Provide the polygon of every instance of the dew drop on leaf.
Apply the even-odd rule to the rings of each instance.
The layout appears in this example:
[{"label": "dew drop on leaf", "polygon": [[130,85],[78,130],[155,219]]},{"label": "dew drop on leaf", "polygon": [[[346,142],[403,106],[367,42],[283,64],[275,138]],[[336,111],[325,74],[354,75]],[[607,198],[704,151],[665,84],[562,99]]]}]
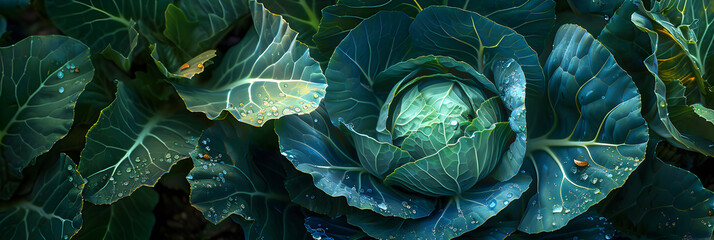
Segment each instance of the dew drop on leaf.
[{"label": "dew drop on leaf", "polygon": [[60,87],[58,91],[59,93],[63,93],[65,91],[64,87]]},{"label": "dew drop on leaf", "polygon": [[60,71],[60,72],[57,73],[57,77],[58,79],[62,79],[64,77],[64,73]]}]

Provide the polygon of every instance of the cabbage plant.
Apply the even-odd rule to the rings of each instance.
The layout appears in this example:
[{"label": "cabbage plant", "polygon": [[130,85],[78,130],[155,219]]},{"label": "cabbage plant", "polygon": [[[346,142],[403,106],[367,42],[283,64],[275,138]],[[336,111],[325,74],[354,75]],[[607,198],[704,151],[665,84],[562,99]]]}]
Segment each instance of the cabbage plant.
[{"label": "cabbage plant", "polygon": [[0,225],[1,239],[157,239],[196,236],[200,238],[279,239],[710,239],[714,230],[711,159],[714,148],[713,74],[714,4],[708,0],[514,0],[492,1],[462,0],[50,0],[0,2]]}]

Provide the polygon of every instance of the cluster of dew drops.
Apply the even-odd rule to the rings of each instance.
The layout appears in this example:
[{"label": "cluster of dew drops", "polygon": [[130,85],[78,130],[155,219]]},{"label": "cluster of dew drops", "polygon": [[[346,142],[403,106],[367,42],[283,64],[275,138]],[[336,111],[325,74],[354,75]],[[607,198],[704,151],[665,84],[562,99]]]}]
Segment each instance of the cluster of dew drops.
[{"label": "cluster of dew drops", "polygon": [[[80,73],[80,69],[74,64],[73,63],[71,64],[66,64],[65,67],[68,72],[68,74],[78,74]],[[60,68],[56,75],[57,78],[59,79],[63,79],[65,75],[64,71],[66,70],[61,68]],[[60,94],[64,93],[65,89],[64,87],[60,87],[58,90],[58,91]],[[75,81],[74,84],[78,84],[80,83],[79,81]]]}]

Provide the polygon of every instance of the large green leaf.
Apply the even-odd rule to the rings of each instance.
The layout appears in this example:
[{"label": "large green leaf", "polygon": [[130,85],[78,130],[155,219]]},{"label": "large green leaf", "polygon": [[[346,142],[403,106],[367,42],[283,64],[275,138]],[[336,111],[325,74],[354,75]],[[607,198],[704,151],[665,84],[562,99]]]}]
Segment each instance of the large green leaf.
[{"label": "large green leaf", "polygon": [[323,106],[308,115],[287,117],[276,122],[275,130],[278,135],[281,151],[298,170],[312,175],[314,185],[329,195],[335,197],[344,197],[349,205],[362,209],[367,209],[385,216],[398,216],[404,218],[417,218],[427,216],[434,210],[434,200],[414,194],[408,194],[384,185],[380,179],[371,174],[361,165],[356,152],[352,147],[350,142],[342,132],[331,124]]},{"label": "large green leaf", "polygon": [[469,231],[476,229],[498,213],[511,203],[519,198],[523,192],[527,190],[532,180],[527,174],[520,174],[506,181],[493,184],[480,184],[469,190],[465,191],[459,195],[451,197],[436,211],[427,217],[416,219],[406,219],[382,216],[371,212],[363,211],[347,215],[348,222],[359,227],[369,235],[379,239],[450,239],[461,235]]},{"label": "large green leaf", "polygon": [[75,169],[75,165],[72,160],[63,153],[50,161],[43,162],[43,166],[28,197],[21,199],[15,199],[0,206],[0,231],[5,239],[67,239],[78,231],[82,225],[82,219],[80,213],[83,206],[81,192],[85,183],[80,175]]},{"label": "large green leaf", "polygon": [[446,146],[435,153],[413,162],[405,164],[398,168],[385,179],[385,183],[402,187],[429,196],[447,196],[458,195],[468,191],[481,180],[490,174],[495,167],[500,161],[505,152],[509,142],[514,136],[508,123],[498,123],[485,130],[476,132],[472,135],[459,138],[457,142]]},{"label": "large green leaf", "polygon": [[[409,25],[412,21],[406,14],[397,12],[381,12],[364,21],[347,35],[336,49],[325,72],[328,83],[327,92],[325,103],[331,119],[335,125],[340,124],[338,120],[342,119],[346,123],[351,123],[357,132],[374,136],[374,133],[382,104],[372,89],[376,81],[377,76],[388,67],[406,59],[411,47],[411,41],[409,37]],[[389,91],[393,86],[388,86],[390,89],[380,90]]]},{"label": "large green leaf", "polygon": [[47,13],[54,24],[65,34],[76,38],[89,45],[92,53],[102,53],[124,69],[129,70],[131,61],[136,53],[145,46],[139,45],[139,32],[143,35],[149,35],[153,32],[157,32],[164,24],[164,12],[171,0],[161,0],[146,2],[135,0],[124,1],[112,0],[48,0],[44,2]]},{"label": "large green leaf", "polygon": [[110,205],[96,205],[89,203],[85,203],[82,213],[84,224],[79,232],[71,239],[76,240],[86,239],[88,240],[97,239],[149,239],[152,231],[155,220],[153,211],[159,200],[159,196],[153,189],[146,187],[142,187],[129,197],[120,200]]},{"label": "large green leaf", "polygon": [[280,15],[290,24],[290,27],[299,33],[298,40],[312,47],[314,46],[313,39],[313,35],[317,32],[322,16],[321,10],[326,7],[335,3],[337,0],[257,0],[265,5],[270,12]]},{"label": "large green leaf", "polygon": [[601,207],[601,212],[613,221],[618,228],[634,238],[661,239],[685,238],[694,239],[711,239],[714,221],[712,214],[714,207],[714,192],[703,187],[701,182],[696,175],[683,169],[665,163],[653,154],[656,144],[651,144],[647,158],[643,163],[630,177],[625,185],[612,197],[607,199]]},{"label": "large green leaf", "polygon": [[309,57],[307,46],[296,41],[297,33],[290,29],[282,18],[266,11],[262,4],[251,1],[250,5],[254,26],[239,44],[230,49],[217,68],[212,78],[204,83],[172,83],[191,111],[204,112],[212,119],[218,118],[223,110],[227,111],[240,121],[256,126],[261,126],[268,120],[292,114],[303,114],[314,110],[324,95],[326,86],[324,76],[317,63]]},{"label": "large green leaf", "polygon": [[[0,65],[2,69],[0,79],[0,105],[3,109],[0,113],[0,165],[14,176],[21,176],[21,171],[36,157],[50,149],[54,143],[67,134],[72,124],[75,103],[87,83],[93,78],[94,68],[90,60],[90,54],[87,46],[72,38],[63,36],[31,36],[9,47],[0,48]],[[4,182],[9,175],[3,170],[1,178]]]},{"label": "large green leaf", "polygon": [[305,227],[311,235],[313,239],[324,239],[328,240],[333,239],[347,240],[366,239],[370,239],[368,236],[357,228],[347,223],[345,217],[334,219],[336,218],[329,218],[314,216],[305,218],[304,224]]},{"label": "large green leaf", "polygon": [[[212,127],[204,131],[195,150],[191,155],[194,167],[186,178],[191,186],[190,203],[203,213],[204,217],[213,223],[217,223],[233,215],[238,215],[243,219],[238,221],[243,225],[246,239],[298,239],[307,232],[300,223],[303,218],[299,211],[299,206],[291,203],[283,183],[284,177],[277,174],[282,171],[280,164],[266,159],[273,156],[255,156],[250,152],[252,143],[256,136],[250,134],[255,130],[231,117],[219,121]],[[280,155],[275,154],[280,161]]]},{"label": "large green leaf", "polygon": [[329,56],[343,39],[364,19],[368,18],[381,11],[398,11],[403,12],[413,18],[427,7],[432,6],[444,5],[461,8],[470,11],[476,12],[502,25],[512,28],[525,37],[534,49],[538,50],[542,49],[547,35],[555,19],[555,2],[551,0],[531,0],[497,1],[488,2],[463,0],[393,0],[341,0],[334,6],[330,6],[323,9],[319,29],[313,38],[320,51]]},{"label": "large green leaf", "polygon": [[[546,63],[545,72],[548,77],[547,88],[536,101],[526,101],[527,106],[540,109],[552,108],[552,115],[528,116],[528,143],[525,157],[534,164],[538,185],[537,193],[532,198],[519,229],[528,233],[557,230],[601,200],[612,190],[621,186],[644,157],[648,136],[646,124],[640,113],[641,105],[640,96],[631,78],[619,67],[610,53],[584,29],[574,25],[563,25],[557,33],[554,50]],[[535,128],[546,129],[545,131],[531,131]],[[541,103],[548,105],[535,105]]]},{"label": "large green leaf", "polygon": [[[123,197],[129,196],[136,189],[144,185],[153,186],[164,173],[178,160],[185,157],[193,150],[201,130],[207,126],[207,120],[199,114],[188,112],[182,104],[175,104],[179,99],[175,96],[163,101],[152,98],[120,82],[116,99],[111,105],[102,111],[98,121],[88,132],[86,145],[81,154],[79,170],[89,181],[83,194],[87,201],[97,204],[111,203]],[[146,82],[150,76],[139,72],[135,81]],[[170,85],[166,84],[160,86],[167,87]]]}]

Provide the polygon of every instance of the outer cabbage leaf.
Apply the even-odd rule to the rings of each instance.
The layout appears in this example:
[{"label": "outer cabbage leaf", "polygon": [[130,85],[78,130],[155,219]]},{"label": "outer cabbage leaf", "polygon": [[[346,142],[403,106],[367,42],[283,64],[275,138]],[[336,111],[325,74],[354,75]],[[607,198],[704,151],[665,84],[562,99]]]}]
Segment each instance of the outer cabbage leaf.
[{"label": "outer cabbage leaf", "polygon": [[694,239],[709,239],[712,235],[714,219],[711,212],[714,207],[714,192],[703,187],[701,182],[696,175],[683,169],[665,163],[656,156],[654,150],[657,143],[650,143],[647,159],[643,163],[630,177],[625,185],[613,196],[604,201],[600,208],[602,213],[613,221],[616,227],[634,238],[661,239],[683,238]]},{"label": "outer cabbage leaf", "polygon": [[276,122],[275,130],[278,135],[281,151],[298,170],[312,175],[314,185],[329,195],[335,197],[344,197],[350,206],[373,211],[385,216],[398,216],[404,218],[417,218],[427,216],[434,210],[434,200],[414,194],[408,194],[384,185],[381,180],[368,172],[360,163],[356,152],[347,138],[342,132],[331,124],[323,107],[308,115],[287,117]]},{"label": "outer cabbage leaf", "polygon": [[155,190],[147,187],[142,187],[134,192],[130,197],[122,199],[111,205],[96,205],[89,203],[85,203],[82,210],[82,217],[84,220],[84,224],[79,232],[72,239],[77,240],[88,239],[86,240],[99,239],[149,239],[155,222],[153,211],[159,201],[159,197]]},{"label": "outer cabbage leaf", "polygon": [[614,239],[619,233],[611,221],[599,214],[596,208],[591,208],[591,209],[571,220],[567,226],[552,232],[544,232],[536,234],[527,234],[522,232],[518,232],[505,239],[509,240],[534,239],[557,240],[562,239],[593,240]]},{"label": "outer cabbage leaf", "polygon": [[408,29],[412,20],[405,13],[395,12],[381,12],[364,21],[347,35],[336,49],[325,72],[328,83],[325,104],[332,120],[334,125],[339,125],[341,121],[352,124],[357,132],[373,136],[379,116],[381,106],[381,102],[373,92],[373,86],[378,75],[388,67],[407,59],[411,46]]},{"label": "outer cabbage leaf", "polygon": [[[164,102],[146,95],[120,82],[116,99],[110,106],[103,110],[98,121],[87,133],[87,142],[85,148],[81,153],[82,160],[78,169],[88,180],[88,184],[83,194],[87,201],[97,204],[112,203],[123,197],[129,196],[132,192],[143,185],[153,186],[163,174],[167,173],[170,167],[180,159],[186,157],[193,150],[201,130],[207,126],[208,122],[202,115],[188,112],[182,104],[175,104],[178,99],[175,95]],[[147,81],[148,75],[139,72],[136,81]]]},{"label": "outer cabbage leaf", "polygon": [[30,194],[27,199],[18,199],[8,205],[4,205],[0,212],[0,230],[3,234],[3,238],[14,239],[67,239],[75,234],[82,225],[82,219],[80,213],[83,204],[81,194],[84,184],[82,177],[75,169],[75,163],[63,153],[56,158],[44,162]]},{"label": "outer cabbage leaf", "polygon": [[359,227],[369,235],[379,239],[449,239],[459,236],[480,226],[488,219],[494,216],[506,207],[511,202],[518,199],[528,188],[532,178],[525,174],[520,174],[506,181],[493,184],[479,184],[459,195],[450,197],[439,209],[427,217],[416,219],[406,219],[382,216],[371,212],[363,211],[347,215],[348,222]]},{"label": "outer cabbage leaf", "polygon": [[390,0],[386,1],[380,0],[341,0],[334,6],[330,6],[323,9],[321,22],[318,30],[314,37],[315,42],[320,51],[329,55],[348,34],[353,29],[364,19],[368,18],[381,11],[398,11],[403,12],[413,18],[420,12],[430,6],[439,5],[446,5],[476,12],[502,25],[510,27],[525,36],[531,46],[537,50],[542,49],[547,35],[555,19],[555,2],[551,0],[526,0],[485,2],[481,1],[455,0]]},{"label": "outer cabbage leaf", "polygon": [[[306,234],[306,230],[299,224],[303,219],[299,206],[291,203],[283,184],[284,176],[278,174],[283,171],[279,164],[269,160],[270,156],[259,156],[264,159],[254,158],[251,152],[251,140],[255,139],[256,135],[251,135],[254,130],[231,117],[227,117],[203,132],[195,151],[191,154],[194,167],[187,177],[191,186],[190,203],[203,213],[204,217],[213,223],[217,223],[233,215],[233,220],[239,223],[244,227],[245,239],[299,239]],[[278,159],[280,155],[275,154]]]},{"label": "outer cabbage leaf", "polygon": [[[68,133],[72,124],[75,103],[87,83],[93,78],[94,68],[90,60],[89,48],[82,43],[67,36],[31,36],[11,46],[0,48],[0,66],[2,74],[0,78],[0,104],[3,108],[0,112],[0,163],[2,171],[0,179],[4,183],[10,175],[20,178],[22,170],[38,156],[51,148],[53,144]],[[10,196],[3,194],[3,198]]]},{"label": "outer cabbage leaf", "polygon": [[313,111],[324,96],[326,86],[324,77],[317,63],[310,58],[307,47],[296,40],[297,33],[290,29],[282,18],[266,11],[262,4],[251,1],[250,5],[254,26],[239,44],[231,48],[221,62],[210,80],[202,83],[190,83],[172,82],[172,83],[191,111],[204,112],[212,119],[218,118],[223,110],[227,111],[240,121],[256,126],[261,126],[269,120],[292,114],[301,114]]},{"label": "outer cabbage leaf", "polygon": [[135,0],[126,1],[108,0],[49,0],[44,2],[47,13],[52,21],[63,33],[76,38],[88,44],[93,54],[100,53],[109,58],[125,70],[129,70],[130,64],[135,54],[145,46],[139,44],[139,33],[149,36],[151,32],[158,32],[159,27],[164,25],[164,12],[171,0],[161,0],[146,2]]},{"label": "outer cabbage leaf", "polygon": [[[538,185],[537,193],[532,197],[518,230],[530,233],[556,230],[566,225],[568,221],[579,215],[601,200],[612,190],[621,186],[644,157],[648,137],[646,124],[640,113],[640,96],[631,78],[616,63],[612,55],[584,29],[574,25],[564,25],[558,31],[553,51],[546,64],[545,71],[549,80],[540,97],[525,104],[535,109],[552,108],[552,115],[529,116],[528,129],[541,128],[547,131],[529,131],[526,158],[534,164]],[[548,105],[533,105],[544,102]]]},{"label": "outer cabbage leaf", "polygon": [[525,107],[526,89],[526,81],[525,76],[519,64],[513,59],[497,62],[493,65],[494,78],[500,96],[506,106],[511,112],[509,118],[509,123],[512,129],[516,134],[516,140],[511,145],[494,171],[491,176],[501,181],[506,180],[516,175],[521,168],[525,154],[526,146],[526,111]]}]

